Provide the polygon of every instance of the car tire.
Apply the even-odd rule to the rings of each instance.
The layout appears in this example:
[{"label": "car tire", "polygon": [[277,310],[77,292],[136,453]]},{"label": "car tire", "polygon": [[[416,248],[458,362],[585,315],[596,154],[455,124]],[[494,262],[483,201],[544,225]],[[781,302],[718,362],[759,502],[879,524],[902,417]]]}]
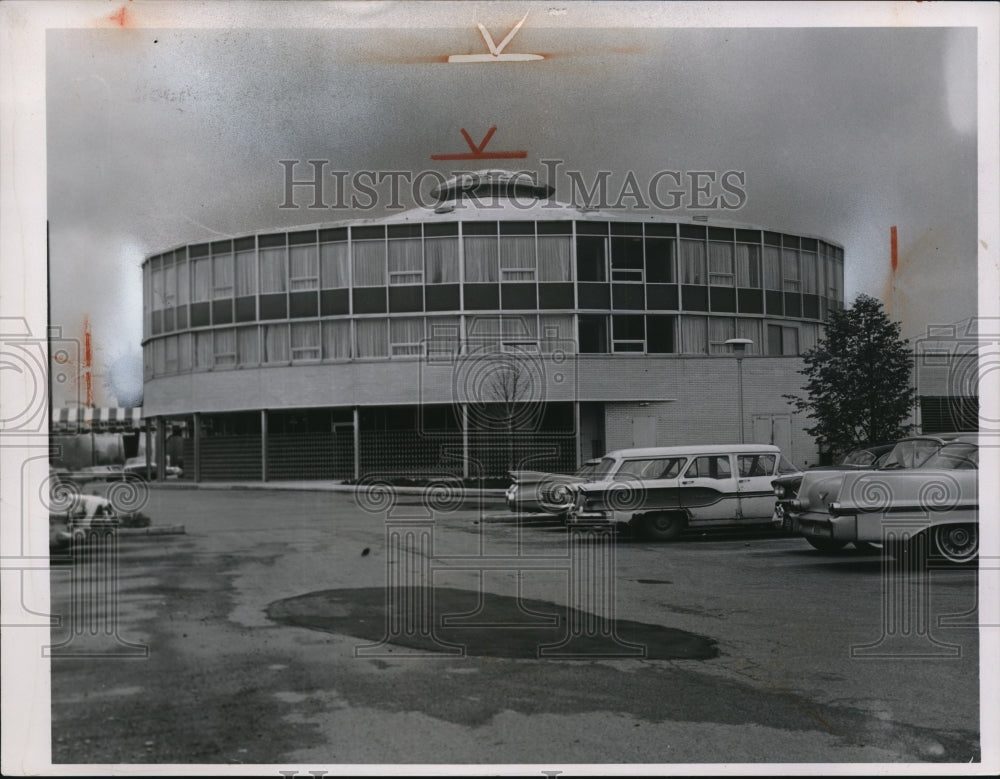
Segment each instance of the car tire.
[{"label": "car tire", "polygon": [[979,541],[978,536],[978,527],[974,524],[947,524],[934,526],[931,531],[931,553],[955,565],[964,565],[973,564],[978,556]]},{"label": "car tire", "polygon": [[830,539],[818,539],[807,537],[807,542],[817,550],[824,553],[832,554],[841,552],[846,545],[845,541],[837,541]]},{"label": "car tire", "polygon": [[647,539],[658,541],[669,541],[674,539],[679,535],[685,524],[683,516],[673,513],[646,514],[641,520],[641,527],[642,533]]},{"label": "car tire", "polygon": [[872,555],[881,554],[883,550],[882,544],[872,543],[860,541],[856,541],[852,543],[856,550],[863,554]]}]

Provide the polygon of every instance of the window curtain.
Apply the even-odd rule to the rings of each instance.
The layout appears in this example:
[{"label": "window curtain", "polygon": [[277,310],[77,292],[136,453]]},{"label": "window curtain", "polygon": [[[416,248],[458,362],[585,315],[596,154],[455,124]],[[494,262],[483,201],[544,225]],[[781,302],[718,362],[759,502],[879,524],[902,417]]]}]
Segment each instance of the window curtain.
[{"label": "window curtain", "polygon": [[300,291],[316,289],[318,280],[317,255],[317,248],[313,244],[303,246],[294,246],[289,249],[290,275],[290,291]]},{"label": "window curtain", "polygon": [[818,290],[817,271],[817,257],[815,253],[809,252],[804,252],[801,254],[802,264],[802,291],[807,294],[817,294]]},{"label": "window curtain", "polygon": [[496,236],[477,236],[464,238],[465,264],[465,282],[498,282],[498,253]]},{"label": "window curtain", "polygon": [[166,306],[165,298],[164,279],[163,269],[159,268],[154,268],[152,275],[152,297],[153,309],[159,310]]},{"label": "window curtain", "polygon": [[501,327],[499,317],[493,316],[468,316],[466,320],[467,335],[466,340],[467,348],[470,352],[495,351],[499,349]]},{"label": "window curtain", "polygon": [[349,359],[351,354],[350,321],[346,320],[337,320],[322,322],[322,353],[323,359]]},{"label": "window curtain", "polygon": [[263,362],[268,363],[286,363],[290,361],[288,324],[264,325],[264,332],[263,345],[264,349]]},{"label": "window curtain", "polygon": [[526,315],[522,316],[506,316],[501,318],[500,327],[502,340],[514,342],[518,341],[537,342],[537,317],[533,315]]},{"label": "window curtain", "polygon": [[320,358],[320,333],[319,324],[315,322],[307,322],[303,323],[292,323],[291,328],[291,355],[293,360],[315,360]]},{"label": "window curtain", "polygon": [[195,334],[195,364],[197,369],[204,370],[212,368],[214,358],[212,332],[208,331],[206,332],[199,332]]},{"label": "window curtain", "polygon": [[680,255],[682,270],[682,284],[706,284],[706,263],[704,243],[698,241],[680,240]]},{"label": "window curtain", "polygon": [[710,317],[708,325],[709,327],[709,352],[712,354],[730,354],[731,347],[725,344],[725,341],[734,337],[734,320],[730,318],[718,317]]},{"label": "window curtain", "polygon": [[236,293],[238,297],[255,295],[257,291],[256,252],[251,250],[238,252],[235,258],[236,266],[235,279]]},{"label": "window curtain", "polygon": [[250,366],[256,365],[260,362],[259,335],[258,329],[255,325],[254,327],[245,327],[237,329],[237,348],[238,364]]},{"label": "window curtain", "polygon": [[394,318],[389,320],[390,334],[390,341],[392,348],[392,354],[422,354],[423,347],[422,343],[424,336],[424,322],[422,318]]},{"label": "window curtain", "polygon": [[534,281],[536,264],[535,247],[535,236],[500,236],[500,267],[503,273],[504,280],[513,281]]},{"label": "window curtain", "polygon": [[780,248],[771,246],[764,246],[763,250],[764,268],[764,277],[765,289],[772,290],[782,290],[782,282],[781,253]]},{"label": "window curtain", "polygon": [[214,331],[214,361],[216,366],[234,365],[236,360],[236,335],[234,329],[223,329]]},{"label": "window curtain", "polygon": [[175,373],[178,369],[178,340],[177,336],[171,336],[165,339],[166,361],[166,369],[168,373]]},{"label": "window curtain", "polygon": [[454,237],[444,237],[442,238],[429,238],[424,240],[424,247],[426,258],[426,283],[430,284],[449,283],[457,283],[459,279],[458,254],[458,239]]},{"label": "window curtain", "polygon": [[709,279],[711,285],[734,287],[733,248],[732,244],[716,242],[709,242]]},{"label": "window curtain", "polygon": [[212,261],[213,269],[213,298],[223,298],[232,297],[234,288],[233,283],[233,259],[232,254],[226,254],[217,255],[213,257]]},{"label": "window curtain", "polygon": [[680,352],[688,354],[705,354],[707,350],[707,325],[704,317],[680,316]]},{"label": "window curtain", "polygon": [[356,353],[359,358],[372,357],[384,357],[388,355],[387,319],[359,319],[355,321],[356,335]]},{"label": "window curtain", "polygon": [[735,244],[735,251],[737,286],[745,288],[761,288],[760,248],[756,246],[745,244]]},{"label": "window curtain", "polygon": [[281,248],[260,249],[260,290],[262,294],[269,294],[285,292],[287,287],[286,248]]},{"label": "window curtain", "polygon": [[390,284],[420,284],[423,279],[423,268],[421,239],[400,239],[390,240],[388,244],[388,252],[389,278]]},{"label": "window curtain", "polygon": [[799,326],[799,349],[804,352],[815,347],[818,340],[818,325],[808,323],[804,323]]},{"label": "window curtain", "polygon": [[177,274],[175,265],[168,265],[163,270],[164,275],[163,294],[164,307],[170,307],[176,305]]},{"label": "window curtain", "polygon": [[746,338],[754,342],[746,347],[746,354],[762,354],[762,337],[761,321],[753,319],[737,319],[736,324],[736,337],[741,338]]},{"label": "window curtain", "polygon": [[354,287],[368,286],[382,286],[386,284],[385,275],[386,251],[384,241],[360,241],[352,243],[353,259]]},{"label": "window curtain", "polygon": [[565,282],[571,281],[571,238],[567,236],[539,236],[537,240],[537,262],[539,281]]},{"label": "window curtain", "polygon": [[550,353],[560,350],[569,353],[576,352],[575,343],[573,315],[539,315],[540,347],[542,352]]},{"label": "window curtain", "polygon": [[794,249],[782,249],[784,289],[787,291],[799,291],[800,285],[799,252]]},{"label": "window curtain", "polygon": [[161,338],[153,342],[153,369],[154,375],[160,376],[166,373],[166,362],[165,353],[166,349],[165,340]]},{"label": "window curtain", "polygon": [[426,331],[428,342],[428,353],[439,355],[451,355],[456,354],[460,351],[462,339],[460,318],[455,316],[436,316],[427,318]]},{"label": "window curtain", "polygon": [[182,372],[187,372],[191,371],[194,361],[194,356],[192,350],[192,334],[188,333],[183,333],[178,336],[178,370]]},{"label": "window curtain", "polygon": [[176,265],[177,283],[177,305],[185,305],[189,302],[190,293],[189,267],[186,260],[182,260]]},{"label": "window curtain", "polygon": [[321,285],[323,289],[349,288],[348,247],[347,242],[322,244],[321,249]]}]

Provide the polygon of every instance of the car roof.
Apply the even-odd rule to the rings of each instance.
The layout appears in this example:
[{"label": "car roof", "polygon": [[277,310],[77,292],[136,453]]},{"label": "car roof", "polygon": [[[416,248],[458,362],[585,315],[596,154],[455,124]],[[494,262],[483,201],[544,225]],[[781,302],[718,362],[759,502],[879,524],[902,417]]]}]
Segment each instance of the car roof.
[{"label": "car roof", "polygon": [[956,442],[960,442],[978,443],[978,433],[965,431],[967,432],[946,432],[927,434],[923,434],[911,436],[901,439],[897,443],[908,441],[932,441],[940,443]]},{"label": "car roof", "polygon": [[744,444],[716,445],[711,444],[707,445],[692,445],[668,447],[650,447],[614,450],[606,454],[605,457],[615,457],[619,458],[668,456],[673,455],[743,453],[780,453],[780,449],[776,446],[771,444]]}]

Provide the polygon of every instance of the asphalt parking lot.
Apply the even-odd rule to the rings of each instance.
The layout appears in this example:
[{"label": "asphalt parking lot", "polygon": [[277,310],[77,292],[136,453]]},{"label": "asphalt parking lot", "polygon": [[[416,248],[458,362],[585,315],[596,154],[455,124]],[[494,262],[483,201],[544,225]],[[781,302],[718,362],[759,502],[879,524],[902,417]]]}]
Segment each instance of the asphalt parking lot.
[{"label": "asphalt parking lot", "polygon": [[578,763],[965,762],[980,760],[976,575],[970,570],[931,570],[923,581],[886,577],[879,555],[821,555],[801,540],[762,533],[691,534],[667,545],[626,538],[574,538],[553,518],[511,516],[501,507],[439,498],[368,496],[360,502],[350,493],[152,488],[146,510],[156,526],[185,525],[184,535],[123,535],[110,542],[116,561],[93,551],[52,566],[52,610],[66,618],[53,632],[52,739],[54,763],[313,764]]}]

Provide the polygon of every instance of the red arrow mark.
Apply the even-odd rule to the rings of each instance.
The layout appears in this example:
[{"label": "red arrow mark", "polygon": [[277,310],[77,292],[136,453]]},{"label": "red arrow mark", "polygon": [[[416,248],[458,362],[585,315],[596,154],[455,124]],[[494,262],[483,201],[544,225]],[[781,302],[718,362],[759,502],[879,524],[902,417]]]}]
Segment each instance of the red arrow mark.
[{"label": "red arrow mark", "polygon": [[522,159],[527,157],[527,151],[508,151],[484,152],[485,148],[497,130],[497,125],[490,127],[483,139],[478,145],[475,144],[466,130],[461,127],[461,133],[472,152],[467,153],[449,154],[431,154],[431,160],[477,160],[500,159]]}]

